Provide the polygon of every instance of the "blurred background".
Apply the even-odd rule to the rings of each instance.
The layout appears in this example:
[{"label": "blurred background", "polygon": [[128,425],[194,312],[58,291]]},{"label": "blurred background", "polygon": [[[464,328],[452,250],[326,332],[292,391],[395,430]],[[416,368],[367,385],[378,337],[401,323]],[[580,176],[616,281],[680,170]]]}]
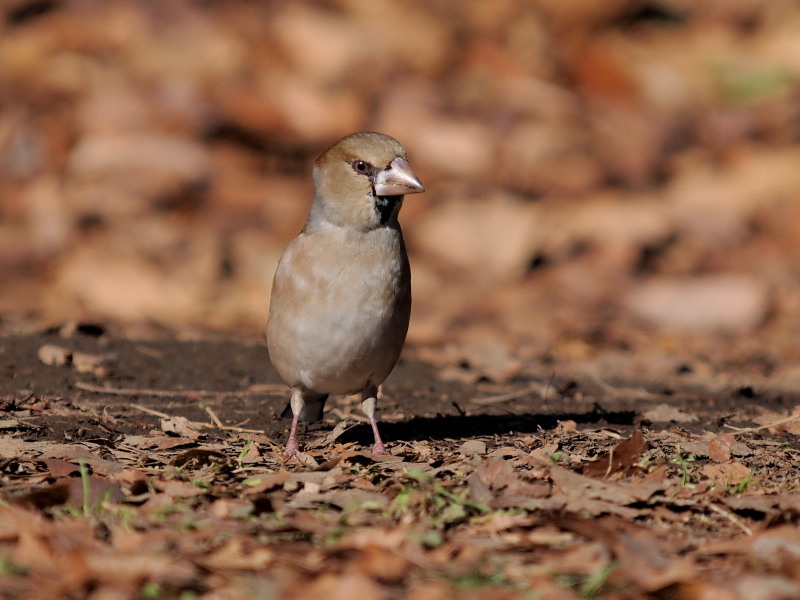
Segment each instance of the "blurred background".
[{"label": "blurred background", "polygon": [[357,130],[378,130],[400,139],[428,192],[407,199],[401,217],[412,260],[415,300],[410,339],[413,347],[457,347],[447,359],[475,360],[500,377],[513,375],[515,359],[582,359],[598,352],[723,352],[730,362],[759,360],[767,373],[784,358],[799,358],[795,341],[800,331],[800,5],[794,0],[507,0],[450,2],[442,0],[211,1],[5,0],[0,4],[0,318],[7,324],[22,317],[53,324],[71,320],[260,333],[265,326],[271,277],[282,248],[301,228],[311,199],[311,161],[338,137]]}]

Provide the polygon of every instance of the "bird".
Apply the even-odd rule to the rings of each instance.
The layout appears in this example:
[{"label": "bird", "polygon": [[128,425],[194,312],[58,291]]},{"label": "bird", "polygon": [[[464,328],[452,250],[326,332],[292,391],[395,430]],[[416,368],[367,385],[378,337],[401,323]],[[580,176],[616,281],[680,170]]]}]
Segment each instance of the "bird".
[{"label": "bird", "polygon": [[410,166],[406,150],[395,138],[381,133],[365,131],[343,137],[320,155],[313,165],[314,195],[305,225],[299,235],[288,244],[279,260],[273,280],[267,326],[267,344],[270,360],[284,383],[291,389],[291,399],[281,415],[292,419],[284,456],[303,456],[297,441],[298,421],[319,421],[329,395],[361,395],[361,408],[369,420],[374,435],[373,454],[386,453],[375,416],[378,389],[397,363],[408,331],[411,307],[411,277],[408,257],[398,217],[405,195],[426,190]]}]

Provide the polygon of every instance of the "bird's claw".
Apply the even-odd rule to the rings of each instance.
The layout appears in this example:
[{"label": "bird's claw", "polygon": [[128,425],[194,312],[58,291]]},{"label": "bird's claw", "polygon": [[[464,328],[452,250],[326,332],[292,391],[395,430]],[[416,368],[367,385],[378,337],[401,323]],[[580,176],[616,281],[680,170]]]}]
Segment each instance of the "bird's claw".
[{"label": "bird's claw", "polygon": [[295,456],[300,456],[306,453],[300,451],[297,441],[291,438],[287,443],[285,448],[283,452],[284,457],[291,458]]},{"label": "bird's claw", "polygon": [[289,442],[282,454],[284,460],[288,461],[292,458],[296,458],[300,463],[310,468],[315,468],[319,466],[319,464],[316,459],[306,452],[300,450],[297,443],[293,443]]}]

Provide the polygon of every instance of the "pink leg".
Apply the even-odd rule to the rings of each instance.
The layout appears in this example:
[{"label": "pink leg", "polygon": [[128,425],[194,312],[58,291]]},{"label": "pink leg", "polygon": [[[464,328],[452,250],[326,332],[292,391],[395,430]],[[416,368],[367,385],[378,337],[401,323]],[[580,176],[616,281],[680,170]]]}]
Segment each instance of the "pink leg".
[{"label": "pink leg", "polygon": [[374,435],[375,442],[372,448],[372,453],[384,454],[387,452],[385,447],[381,439],[379,432],[377,423],[373,415],[370,417],[370,421]]},{"label": "pink leg", "polygon": [[300,416],[305,406],[305,402],[302,391],[297,388],[293,388],[290,403],[293,415],[291,427],[284,454],[288,459],[295,456],[301,457],[305,454],[300,451],[297,439],[297,429]]},{"label": "pink leg", "polygon": [[292,457],[301,454],[298,446],[296,433],[299,419],[299,413],[293,415],[293,417],[288,440],[283,454],[288,457]]},{"label": "pink leg", "polygon": [[372,452],[382,454],[386,453],[386,449],[381,439],[375,417],[375,411],[377,400],[377,387],[371,387],[364,390],[362,394],[362,409],[370,421],[374,436],[375,441],[372,448]]}]

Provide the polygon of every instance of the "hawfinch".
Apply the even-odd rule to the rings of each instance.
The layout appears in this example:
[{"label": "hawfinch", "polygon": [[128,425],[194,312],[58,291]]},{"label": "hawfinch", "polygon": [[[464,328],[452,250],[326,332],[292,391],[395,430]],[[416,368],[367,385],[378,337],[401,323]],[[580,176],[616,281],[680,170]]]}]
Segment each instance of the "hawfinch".
[{"label": "hawfinch", "polygon": [[286,456],[300,455],[296,433],[299,420],[319,421],[329,394],[361,394],[363,410],[371,424],[375,440],[372,450],[376,453],[386,452],[375,419],[378,386],[386,379],[398,360],[407,333],[411,304],[410,269],[398,216],[405,194],[424,192],[423,185],[411,169],[405,149],[393,137],[373,132],[358,132],[341,139],[316,159],[313,170],[314,198],[303,231],[285,248],[274,275],[266,339],[271,360],[283,381],[291,388],[291,399],[282,416],[292,415],[292,423],[285,451]]}]

